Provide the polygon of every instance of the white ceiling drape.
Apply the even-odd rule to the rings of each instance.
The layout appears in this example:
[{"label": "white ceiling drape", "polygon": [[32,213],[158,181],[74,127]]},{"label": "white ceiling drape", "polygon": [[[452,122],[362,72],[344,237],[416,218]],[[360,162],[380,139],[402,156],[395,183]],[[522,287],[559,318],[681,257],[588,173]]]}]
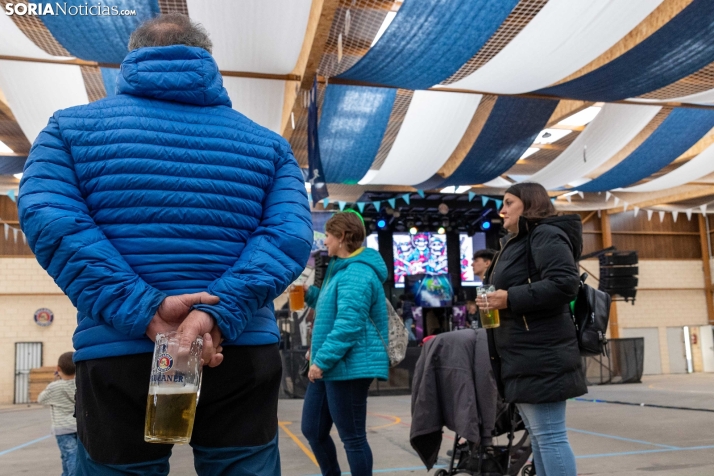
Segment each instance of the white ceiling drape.
[{"label": "white ceiling drape", "polygon": [[414,185],[424,182],[433,176],[449,158],[462,138],[475,113],[482,95],[432,91],[415,91],[400,130],[386,159],[378,173],[371,172],[374,177],[367,183],[364,178],[360,183],[396,185]]},{"label": "white ceiling drape", "polygon": [[551,85],[573,73],[606,51],[629,32],[664,0],[633,1],[629,0],[592,0],[584,1],[562,0],[550,0],[528,25],[490,61],[466,78],[445,87],[493,93],[512,94],[534,91]]}]

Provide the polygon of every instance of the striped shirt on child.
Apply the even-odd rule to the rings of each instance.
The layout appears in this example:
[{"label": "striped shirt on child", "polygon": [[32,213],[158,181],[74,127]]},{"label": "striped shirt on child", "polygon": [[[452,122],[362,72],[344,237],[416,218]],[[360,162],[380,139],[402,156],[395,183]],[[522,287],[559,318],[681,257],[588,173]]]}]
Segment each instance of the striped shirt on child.
[{"label": "striped shirt on child", "polygon": [[75,378],[67,380],[60,380],[50,383],[45,390],[41,392],[38,398],[38,403],[51,406],[52,428],[53,435],[63,435],[77,432],[76,420],[74,416],[75,408],[75,397],[76,389]]}]

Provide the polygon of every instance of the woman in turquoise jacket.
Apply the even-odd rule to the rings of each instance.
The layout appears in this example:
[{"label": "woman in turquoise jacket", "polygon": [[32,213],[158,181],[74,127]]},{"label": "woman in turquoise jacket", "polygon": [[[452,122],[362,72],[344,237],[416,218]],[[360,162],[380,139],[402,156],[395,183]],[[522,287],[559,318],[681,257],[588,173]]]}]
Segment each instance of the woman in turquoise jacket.
[{"label": "woman in turquoise jacket", "polygon": [[308,377],[310,381],[305,397],[302,420],[302,432],[310,444],[323,474],[327,476],[340,475],[341,471],[337,459],[335,446],[330,433],[334,421],[345,448],[352,476],[372,475],[372,453],[366,438],[366,403],[369,387],[374,378],[387,380],[389,364],[386,346],[388,335],[388,320],[385,296],[382,284],[387,276],[387,267],[377,251],[361,247],[366,233],[361,218],[355,211],[335,214],[327,223],[325,244],[331,259],[322,288],[310,287],[306,295],[307,304],[316,309],[310,354],[311,364]]}]

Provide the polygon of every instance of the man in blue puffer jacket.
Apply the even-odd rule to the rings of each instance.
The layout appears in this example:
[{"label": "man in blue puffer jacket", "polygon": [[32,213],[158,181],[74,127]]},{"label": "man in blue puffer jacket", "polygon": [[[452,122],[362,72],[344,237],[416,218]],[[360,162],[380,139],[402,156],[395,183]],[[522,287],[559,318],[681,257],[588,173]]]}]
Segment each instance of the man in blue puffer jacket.
[{"label": "man in blue puffer jacket", "polygon": [[311,217],[302,175],[286,141],[232,109],[205,31],[182,15],[166,15],[145,23],[131,36],[130,53],[121,65],[116,97],[56,112],[33,145],[22,180],[18,205],[22,227],[38,260],[78,309],[78,324],[74,337],[77,372],[78,474],[168,474],[171,445],[144,443],[144,418],[155,334],[177,329],[191,336],[204,335],[206,351],[202,388],[191,442],[198,474],[280,475],[277,439],[277,399],[282,368],[278,348],[279,335],[271,303],[301,273],[309,255],[312,239]]}]

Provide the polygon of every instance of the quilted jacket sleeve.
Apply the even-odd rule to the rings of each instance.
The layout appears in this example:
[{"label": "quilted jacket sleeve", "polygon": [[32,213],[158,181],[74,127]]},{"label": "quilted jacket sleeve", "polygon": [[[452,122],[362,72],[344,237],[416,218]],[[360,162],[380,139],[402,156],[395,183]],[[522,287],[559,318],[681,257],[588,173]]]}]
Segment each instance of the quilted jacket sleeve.
[{"label": "quilted jacket sleeve", "polygon": [[229,341],[237,339],[255,312],[266,306],[285,290],[302,272],[308,260],[313,241],[312,221],[303,176],[286,143],[285,150],[276,167],[276,173],[273,184],[264,201],[261,223],[248,240],[240,258],[218,279],[209,285],[208,292],[221,298],[218,305],[197,305],[193,307],[210,314],[215,318],[224,338]]},{"label": "quilted jacket sleeve", "polygon": [[135,273],[94,222],[80,191],[72,158],[62,138],[57,120],[53,117],[34,143],[24,170],[18,202],[20,222],[29,244],[39,263],[50,275],[81,313],[102,321],[121,332],[132,337],[141,337],[165,295],[149,285]]},{"label": "quilted jacket sleeve", "polygon": [[347,353],[361,336],[366,325],[372,325],[369,320],[370,311],[373,301],[372,288],[368,277],[375,275],[366,265],[352,264],[342,271],[342,275],[337,285],[337,313],[334,325],[317,354],[312,359],[312,363],[318,366],[322,371],[327,371],[333,368]]}]

